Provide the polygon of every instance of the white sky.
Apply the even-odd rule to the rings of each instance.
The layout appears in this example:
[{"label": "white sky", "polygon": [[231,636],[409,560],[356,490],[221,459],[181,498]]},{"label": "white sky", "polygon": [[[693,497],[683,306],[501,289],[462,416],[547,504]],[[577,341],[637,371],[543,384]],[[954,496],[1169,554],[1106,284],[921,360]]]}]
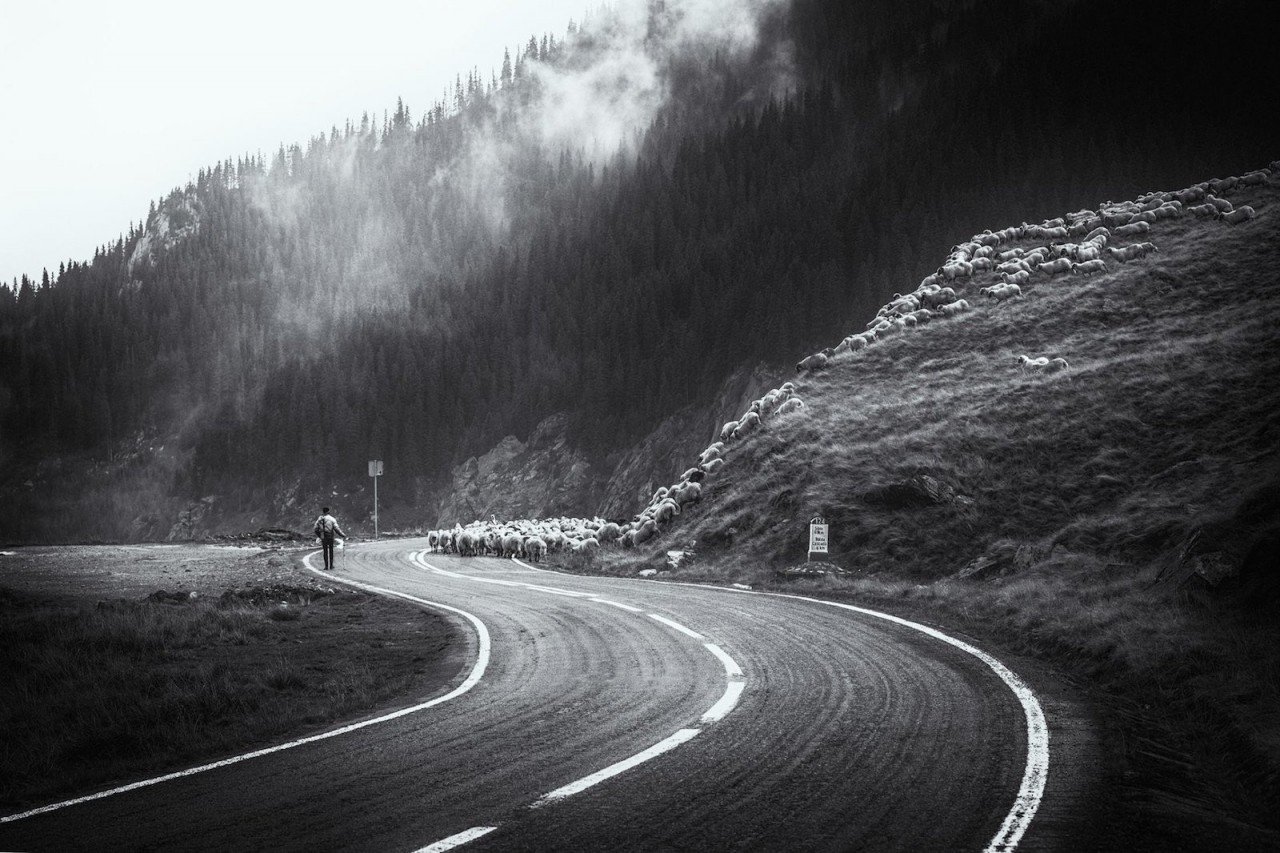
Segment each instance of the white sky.
[{"label": "white sky", "polygon": [[25,273],[38,280],[43,267],[55,275],[60,262],[90,260],[96,247],[111,242],[146,216],[150,202],[195,178],[198,169],[261,150],[269,158],[281,144],[301,143],[361,115],[394,111],[397,97],[403,97],[416,123],[458,74],[477,66],[486,82],[501,65],[504,47],[514,51],[532,35],[564,36],[570,19],[580,23],[599,0],[346,0],[225,0],[207,5],[175,0],[0,0],[0,120],[0,282]]}]

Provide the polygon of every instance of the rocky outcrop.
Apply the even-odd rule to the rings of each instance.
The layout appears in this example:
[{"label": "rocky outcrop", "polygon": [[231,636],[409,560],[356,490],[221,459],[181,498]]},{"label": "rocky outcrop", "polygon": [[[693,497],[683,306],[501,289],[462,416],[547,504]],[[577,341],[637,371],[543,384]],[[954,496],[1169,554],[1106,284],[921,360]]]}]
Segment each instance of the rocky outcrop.
[{"label": "rocky outcrop", "polygon": [[486,454],[471,458],[453,469],[450,484],[436,507],[436,526],[450,526],[493,517],[504,519],[594,515],[605,476],[594,467],[584,453],[570,445],[567,437],[568,415],[562,413],[548,417],[538,424],[526,444],[508,435]]},{"label": "rocky outcrop", "polygon": [[742,369],[730,375],[708,406],[687,407],[668,417],[634,447],[625,453],[610,475],[599,506],[599,515],[606,518],[629,519],[645,507],[658,487],[673,483],[682,472],[696,464],[699,453],[715,440],[723,423],[740,417],[753,402],[769,390],[782,384],[781,373],[761,365],[751,369]]}]

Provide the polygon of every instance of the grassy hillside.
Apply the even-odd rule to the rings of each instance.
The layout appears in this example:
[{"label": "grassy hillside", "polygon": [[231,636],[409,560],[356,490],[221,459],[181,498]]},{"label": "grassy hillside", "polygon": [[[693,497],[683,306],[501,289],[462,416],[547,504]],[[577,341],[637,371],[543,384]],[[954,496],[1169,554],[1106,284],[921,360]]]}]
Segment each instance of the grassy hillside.
[{"label": "grassy hillside", "polygon": [[[1232,203],[1253,205],[1258,217],[1239,226],[1187,216],[1154,224],[1148,236],[1159,252],[1090,277],[1037,275],[1023,286],[1024,297],[996,305],[977,293],[995,274],[976,275],[959,293],[974,305],[970,313],[912,329],[853,354],[837,355],[829,370],[796,378],[803,411],[766,420],[763,429],[727,448],[725,468],[704,483],[704,496],[651,546],[604,560],[610,572],[660,566],[670,549],[691,548],[694,554],[674,576],[798,589],[924,614],[1009,649],[1049,659],[1096,693],[1112,720],[1120,810],[1139,817],[1140,848],[1189,849],[1280,844],[1277,772],[1280,766],[1280,350],[1280,185],[1271,184],[1230,194]],[[831,523],[831,563],[846,571],[799,579],[785,571],[806,561],[808,519],[817,514]],[[1066,357],[1071,369],[1052,375],[1021,372],[1017,355]]]}]

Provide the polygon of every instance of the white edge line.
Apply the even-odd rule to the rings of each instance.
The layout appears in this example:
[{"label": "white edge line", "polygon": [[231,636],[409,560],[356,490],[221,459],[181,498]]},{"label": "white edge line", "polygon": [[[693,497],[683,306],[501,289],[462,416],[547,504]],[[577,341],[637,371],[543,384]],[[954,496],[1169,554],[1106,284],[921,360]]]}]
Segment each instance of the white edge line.
[{"label": "white edge line", "polygon": [[479,650],[476,662],[467,678],[452,691],[429,701],[374,718],[347,725],[325,732],[224,759],[65,801],[40,807],[16,814],[0,817],[0,824],[12,822],[182,778],[327,739],[400,718],[440,705],[466,693],[480,681],[487,667],[490,656],[490,637],[486,627],[477,617],[461,609],[346,579],[316,570],[311,563],[314,552],[305,557],[303,561],[308,570],[327,579],[376,593],[409,601],[424,606],[445,610],[462,616],[474,626],[479,637]]},{"label": "white edge line", "polygon": [[745,683],[741,681],[730,681],[722,698],[703,715],[700,722],[706,724],[717,722],[721,720],[730,713],[737,704],[745,687]]},{"label": "white edge line", "polygon": [[735,661],[715,643],[707,642],[703,645],[721,661],[725,668],[728,678],[742,677],[743,673],[741,669]]},{"label": "white edge line", "polygon": [[486,827],[475,827],[441,840],[415,851],[415,853],[443,853],[480,838],[496,830],[496,825]]},{"label": "white edge line", "polygon": [[662,623],[692,638],[700,640],[706,639],[700,634],[674,621],[657,614],[649,613],[650,618]]},{"label": "white edge line", "polygon": [[594,593],[584,593],[551,587],[547,587],[533,584],[520,584],[528,589],[540,591],[577,598],[594,598]]},{"label": "white edge line", "polygon": [[687,742],[700,733],[701,729],[681,729],[662,741],[632,756],[546,794],[533,804],[534,808],[569,797],[673,749]]},{"label": "white edge line", "polygon": [[852,605],[801,596],[772,593],[763,594],[796,599],[849,610],[911,628],[948,644],[975,657],[985,664],[1009,687],[1023,708],[1027,726],[1027,760],[1021,784],[1013,805],[997,833],[985,848],[984,853],[1007,853],[1014,850],[1036,814],[1046,786],[1049,766],[1049,733],[1043,710],[1033,691],[1020,677],[991,655],[965,642],[922,624],[889,614]]}]

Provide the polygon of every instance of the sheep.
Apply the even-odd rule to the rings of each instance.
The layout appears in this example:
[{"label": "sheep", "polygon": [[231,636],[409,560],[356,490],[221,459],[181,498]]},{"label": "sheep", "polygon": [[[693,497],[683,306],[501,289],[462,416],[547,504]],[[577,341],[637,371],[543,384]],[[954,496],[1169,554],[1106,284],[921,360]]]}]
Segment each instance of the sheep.
[{"label": "sheep", "polygon": [[1031,276],[1030,272],[1023,270],[1014,274],[1002,273],[1001,277],[1004,284],[1016,286],[1026,283],[1030,280]]},{"label": "sheep", "polygon": [[705,477],[705,473],[701,467],[695,467],[687,470],[683,473],[680,479],[680,483],[697,483],[702,481]]},{"label": "sheep", "polygon": [[1208,183],[1210,189],[1215,195],[1220,195],[1233,189],[1240,180],[1236,177],[1232,176],[1226,178],[1210,180]]},{"label": "sheep", "polygon": [[1150,224],[1144,221],[1127,224],[1114,229],[1113,236],[1120,237],[1130,237],[1148,233],[1150,229]]},{"label": "sheep", "polygon": [[935,291],[931,291],[921,295],[920,301],[922,308],[934,309],[941,305],[955,300],[957,297],[955,290],[949,287],[942,287]]},{"label": "sheep", "polygon": [[1255,213],[1254,209],[1248,205],[1243,205],[1220,215],[1221,219],[1226,222],[1233,225],[1246,221],[1254,217]]},{"label": "sheep", "polygon": [[1270,171],[1267,169],[1260,169],[1246,174],[1239,177],[1239,185],[1244,186],[1255,186],[1265,184],[1270,176]]},{"label": "sheep", "polygon": [[1157,251],[1153,243],[1145,242],[1122,247],[1108,248],[1107,251],[1117,261],[1124,262],[1145,257],[1150,251]]},{"label": "sheep", "polygon": [[528,559],[534,562],[539,562],[546,556],[547,550],[547,545],[541,538],[535,537],[531,537],[524,545],[525,553]]},{"label": "sheep", "polygon": [[1020,364],[1020,369],[1025,372],[1032,370],[1038,370],[1047,366],[1049,362],[1048,357],[1040,357],[1033,359],[1025,355],[1019,355],[1017,358]]},{"label": "sheep", "polygon": [[1104,237],[1109,238],[1111,235],[1110,229],[1104,226],[1098,226],[1087,233],[1084,242],[1092,242],[1100,237]]},{"label": "sheep", "polygon": [[700,501],[702,497],[702,487],[700,483],[696,482],[689,482],[675,492],[673,496],[674,501],[681,510],[688,504]]},{"label": "sheep", "polygon": [[657,523],[651,518],[641,523],[634,531],[632,537],[634,545],[640,545],[657,534]]},{"label": "sheep", "polygon": [[1052,373],[1067,369],[1069,368],[1069,364],[1065,358],[1060,357],[1056,357],[1049,360],[1048,365],[1044,368],[1046,372]]},{"label": "sheep", "polygon": [[939,306],[936,310],[939,316],[946,317],[952,317],[969,310],[971,307],[967,300],[963,299],[958,300]]},{"label": "sheep", "polygon": [[1206,196],[1205,190],[1198,186],[1193,186],[1174,193],[1173,195],[1175,199],[1184,204],[1190,204],[1204,200]]},{"label": "sheep", "polygon": [[1072,275],[1092,275],[1093,273],[1106,271],[1106,261],[1099,259],[1095,259],[1080,263],[1073,263],[1071,269]]},{"label": "sheep", "polygon": [[736,441],[746,436],[760,424],[760,418],[756,413],[748,412],[738,423],[736,427],[732,432],[732,438]]},{"label": "sheep", "polygon": [[1215,218],[1218,214],[1218,210],[1211,202],[1187,207],[1186,212],[1190,213],[1199,218]]},{"label": "sheep", "polygon": [[997,284],[982,289],[982,293],[990,298],[994,298],[999,303],[1011,298],[1022,298],[1023,294],[1018,284]]},{"label": "sheep", "polygon": [[1074,256],[1077,261],[1084,262],[1095,260],[1101,257],[1102,253],[1102,247],[1095,245],[1080,245],[1075,248]]},{"label": "sheep", "polygon": [[1151,212],[1159,219],[1177,218],[1183,215],[1183,209],[1181,205],[1176,202],[1162,205]]},{"label": "sheep", "polygon": [[721,429],[719,435],[720,441],[727,441],[731,436],[731,434],[738,424],[738,420],[734,420],[725,423]]},{"label": "sheep", "polygon": [[959,278],[964,278],[971,277],[974,272],[974,268],[971,262],[965,261],[947,264],[938,268],[937,272],[945,281],[949,281]]},{"label": "sheep", "polygon": [[711,475],[717,472],[726,464],[724,458],[713,458],[702,464],[702,469],[707,475]]},{"label": "sheep", "polygon": [[1034,271],[1034,266],[1025,259],[1020,259],[1003,263],[997,266],[995,271],[1002,276],[1024,273],[1029,274]]},{"label": "sheep", "polygon": [[653,516],[653,520],[660,524],[666,524],[673,520],[675,516],[679,514],[680,510],[679,505],[672,499],[668,498],[654,508]]},{"label": "sheep", "polygon": [[1213,196],[1208,196],[1205,203],[1211,205],[1219,212],[1230,212],[1233,208],[1231,201]]},{"label": "sheep", "polygon": [[1038,268],[1039,272],[1046,273],[1051,276],[1070,271],[1071,263],[1071,259],[1064,257],[1060,257],[1042,264]]},{"label": "sheep", "polygon": [[612,522],[607,522],[598,529],[596,535],[599,541],[603,544],[607,544],[616,541],[621,537],[622,533],[620,526],[616,523]]},{"label": "sheep", "polygon": [[598,550],[600,546],[599,541],[593,537],[589,537],[575,543],[572,548],[574,553],[586,554]]},{"label": "sheep", "polygon": [[973,259],[971,265],[975,273],[982,272],[988,272],[992,270],[995,265],[993,260],[989,257],[978,257]]},{"label": "sheep", "polygon": [[785,402],[778,410],[777,414],[781,416],[804,410],[805,404],[799,397],[793,397]]},{"label": "sheep", "polygon": [[802,373],[806,371],[814,371],[826,368],[829,364],[830,360],[830,356],[834,354],[832,351],[825,350],[809,356],[797,363],[796,368],[796,373]]},{"label": "sheep", "polygon": [[723,442],[715,442],[702,451],[699,457],[699,462],[704,465],[711,460],[722,456],[725,446]]}]

